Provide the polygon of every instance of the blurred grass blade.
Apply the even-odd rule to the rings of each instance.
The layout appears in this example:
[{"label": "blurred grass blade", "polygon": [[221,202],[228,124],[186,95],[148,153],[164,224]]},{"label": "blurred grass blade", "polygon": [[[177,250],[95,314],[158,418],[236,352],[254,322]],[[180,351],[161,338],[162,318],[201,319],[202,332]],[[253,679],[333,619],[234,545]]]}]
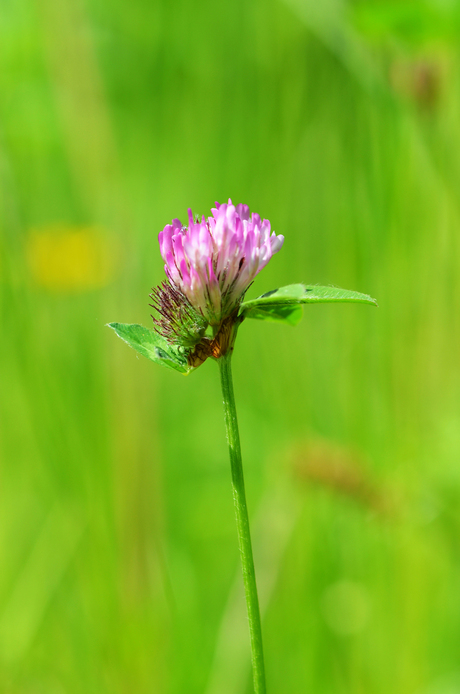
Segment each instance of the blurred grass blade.
[{"label": "blurred grass blade", "polygon": [[73,558],[84,529],[82,522],[72,516],[64,505],[58,502],[50,511],[42,527],[38,533],[33,547],[14,585],[9,598],[0,615],[0,659],[5,663],[13,663],[22,659],[33,642],[39,629],[52,598],[61,582],[65,572]]},{"label": "blurred grass blade", "polygon": [[295,325],[299,322],[302,316],[296,309],[301,308],[300,304],[311,303],[364,303],[377,306],[377,301],[368,295],[357,292],[334,287],[304,285],[299,283],[282,287],[265,293],[259,297],[242,303],[240,316],[244,318],[255,318],[265,320],[274,320],[283,321]]},{"label": "blurred grass blade", "polygon": [[148,329],[138,324],[130,324],[110,323],[109,325],[116,333],[120,338],[139,353],[156,363],[184,374],[188,374],[192,369],[187,362],[187,358],[176,348],[167,343],[163,338],[154,331]]},{"label": "blurred grass blade", "polygon": [[361,36],[351,24],[348,4],[343,0],[323,0],[323,2],[314,2],[314,0],[284,0],[285,4],[299,17],[304,24],[340,62],[349,72],[363,89],[374,94],[387,94],[386,86],[373,55],[369,50]]}]

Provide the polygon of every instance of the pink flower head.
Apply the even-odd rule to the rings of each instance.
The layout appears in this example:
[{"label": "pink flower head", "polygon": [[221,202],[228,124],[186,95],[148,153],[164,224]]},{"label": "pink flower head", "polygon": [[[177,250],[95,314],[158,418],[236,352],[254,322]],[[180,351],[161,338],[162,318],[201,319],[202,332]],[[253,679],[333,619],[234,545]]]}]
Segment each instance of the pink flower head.
[{"label": "pink flower head", "polygon": [[189,225],[185,228],[177,218],[159,234],[160,251],[165,263],[165,271],[171,284],[182,292],[196,311],[211,325],[218,325],[235,310],[255,276],[267,265],[273,254],[280,251],[285,237],[271,233],[270,221],[261,219],[257,213],[250,214],[249,206],[240,204],[235,207],[229,198],[228,204],[217,204],[212,210],[212,217],[194,221],[192,210],[188,209]]}]

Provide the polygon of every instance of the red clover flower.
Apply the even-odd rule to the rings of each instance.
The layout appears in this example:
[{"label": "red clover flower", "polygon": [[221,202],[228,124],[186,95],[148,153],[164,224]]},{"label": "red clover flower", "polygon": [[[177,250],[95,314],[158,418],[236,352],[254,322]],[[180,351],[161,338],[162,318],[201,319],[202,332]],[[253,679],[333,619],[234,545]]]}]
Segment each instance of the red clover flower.
[{"label": "red clover flower", "polygon": [[165,270],[168,280],[152,291],[153,306],[161,316],[153,319],[155,328],[168,342],[190,348],[200,344],[203,349],[207,342],[204,337],[207,327],[212,326],[214,338],[230,318],[236,314],[246,291],[256,276],[268,263],[273,255],[281,249],[285,237],[271,232],[270,222],[255,213],[251,214],[248,206],[243,204],[235,206],[229,198],[228,204],[218,204],[211,210],[212,217],[194,220],[192,209],[188,210],[189,223],[186,227],[176,218],[159,233],[160,252],[165,262]]}]

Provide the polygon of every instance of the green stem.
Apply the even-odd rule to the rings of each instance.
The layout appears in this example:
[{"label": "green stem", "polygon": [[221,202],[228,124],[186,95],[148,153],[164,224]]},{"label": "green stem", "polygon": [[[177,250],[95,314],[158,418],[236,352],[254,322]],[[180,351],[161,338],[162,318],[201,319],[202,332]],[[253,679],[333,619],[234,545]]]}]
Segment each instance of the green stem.
[{"label": "green stem", "polygon": [[242,461],[236,410],[233,387],[231,365],[231,350],[218,359],[223,397],[224,413],[230,457],[232,477],[233,494],[235,509],[240,554],[242,566],[248,616],[250,635],[254,685],[255,694],[266,694],[266,689],[261,624],[252,549],[248,514],[246,501]]}]

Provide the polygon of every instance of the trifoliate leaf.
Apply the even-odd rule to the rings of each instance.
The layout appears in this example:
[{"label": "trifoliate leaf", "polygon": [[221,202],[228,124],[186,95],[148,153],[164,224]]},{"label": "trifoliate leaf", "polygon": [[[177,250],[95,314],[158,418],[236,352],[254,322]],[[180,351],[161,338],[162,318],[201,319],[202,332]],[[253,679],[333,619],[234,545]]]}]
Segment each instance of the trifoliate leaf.
[{"label": "trifoliate leaf", "polygon": [[[297,307],[302,304],[309,303],[333,303],[337,302],[348,303],[364,303],[377,306],[377,301],[368,295],[357,292],[331,287],[297,284],[293,284],[270,291],[253,300],[246,301],[241,304],[240,318],[263,318],[262,312],[267,314],[266,320],[283,320],[292,321],[287,318],[268,316],[270,310],[281,316],[280,309]],[[291,317],[296,321],[300,320],[299,314],[294,313]]]},{"label": "trifoliate leaf", "polygon": [[184,374],[188,374],[192,369],[188,364],[186,355],[181,353],[180,349],[171,345],[156,332],[137,324],[130,324],[110,323],[109,325],[116,333],[120,338],[139,353],[156,363]]}]

